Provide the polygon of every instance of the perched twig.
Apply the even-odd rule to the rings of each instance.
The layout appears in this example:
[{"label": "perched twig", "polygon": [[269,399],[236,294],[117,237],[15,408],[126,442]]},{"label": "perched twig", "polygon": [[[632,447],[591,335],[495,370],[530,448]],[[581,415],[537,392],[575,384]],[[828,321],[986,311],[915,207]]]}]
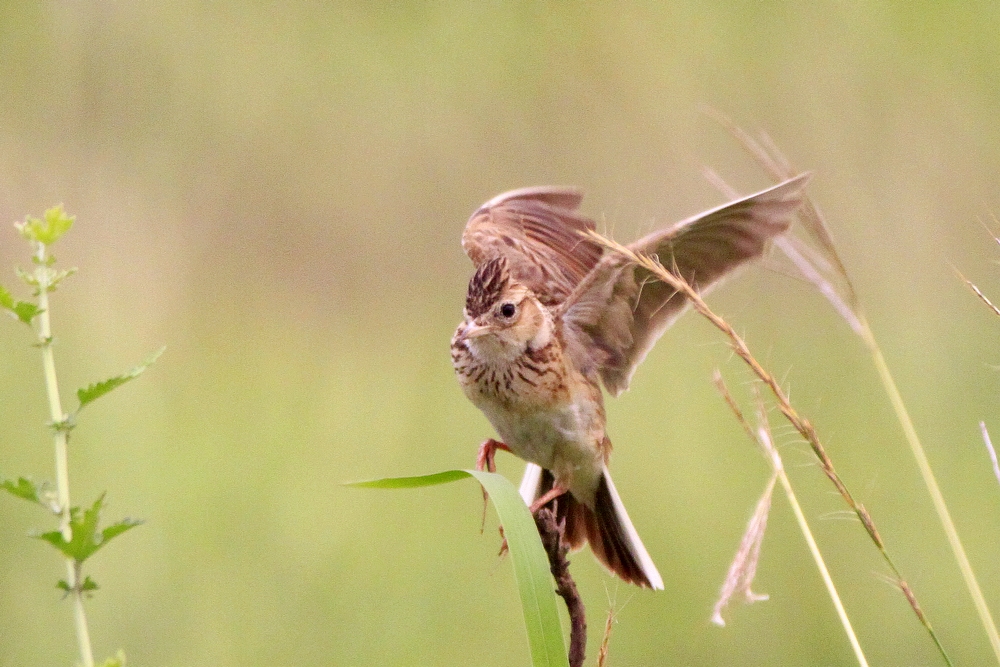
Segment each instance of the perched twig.
[{"label": "perched twig", "polygon": [[570,644],[568,652],[569,667],[582,667],[585,658],[586,642],[586,618],[584,604],[569,570],[569,562],[567,558],[569,547],[563,540],[564,525],[557,523],[554,512],[544,507],[536,513],[535,519],[543,545],[549,559],[550,569],[556,583],[556,593],[565,600],[571,623]]}]

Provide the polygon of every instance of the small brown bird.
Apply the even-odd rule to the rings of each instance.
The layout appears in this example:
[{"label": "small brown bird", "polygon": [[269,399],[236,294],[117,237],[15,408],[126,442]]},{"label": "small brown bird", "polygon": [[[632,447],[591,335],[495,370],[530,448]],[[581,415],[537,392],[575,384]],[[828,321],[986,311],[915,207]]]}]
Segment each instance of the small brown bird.
[{"label": "small brown bird", "polygon": [[[685,309],[686,299],[645,271],[581,234],[595,228],[592,221],[576,212],[583,194],[574,188],[544,186],[511,191],[488,201],[473,214],[463,231],[462,246],[477,268],[468,287],[463,319],[451,342],[452,363],[465,394],[487,417],[503,441],[488,440],[481,446],[477,466],[492,469],[495,450],[504,449],[529,462],[520,489],[533,513],[545,505],[554,506],[558,521],[565,521],[564,538],[574,550],[588,541],[597,559],[626,582],[661,590],[663,581],[632,524],[607,469],[612,442],[607,438],[601,383],[615,397],[627,389],[632,374],[664,331]],[[787,230],[809,176],[805,173],[766,190],[710,210],[642,238],[629,246],[634,252],[658,256],[661,263],[704,293],[726,274],[763,253],[771,239]]]}]

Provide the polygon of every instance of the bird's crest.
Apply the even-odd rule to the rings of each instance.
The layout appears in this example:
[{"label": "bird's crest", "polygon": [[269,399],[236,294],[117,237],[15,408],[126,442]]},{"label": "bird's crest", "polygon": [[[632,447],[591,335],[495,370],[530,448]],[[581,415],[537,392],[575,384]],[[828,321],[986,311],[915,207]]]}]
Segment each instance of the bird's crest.
[{"label": "bird's crest", "polygon": [[466,311],[469,317],[474,318],[478,317],[489,310],[499,299],[501,295],[508,285],[510,279],[508,263],[502,255],[489,260],[481,265],[470,280],[466,301]]}]

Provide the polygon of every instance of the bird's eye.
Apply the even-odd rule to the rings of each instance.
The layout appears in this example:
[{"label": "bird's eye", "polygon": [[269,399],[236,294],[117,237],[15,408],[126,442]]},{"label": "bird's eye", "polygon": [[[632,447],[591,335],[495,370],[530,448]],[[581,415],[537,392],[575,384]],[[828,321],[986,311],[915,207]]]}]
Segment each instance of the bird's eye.
[{"label": "bird's eye", "polygon": [[505,318],[510,318],[514,316],[516,312],[516,308],[515,304],[507,302],[501,305],[499,312]]}]

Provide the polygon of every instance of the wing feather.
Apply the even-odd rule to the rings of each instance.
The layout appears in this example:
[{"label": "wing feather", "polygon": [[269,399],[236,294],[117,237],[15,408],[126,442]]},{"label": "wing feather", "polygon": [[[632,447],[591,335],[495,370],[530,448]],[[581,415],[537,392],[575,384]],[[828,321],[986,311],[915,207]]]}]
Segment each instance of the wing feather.
[{"label": "wing feather", "polygon": [[[564,304],[564,321],[576,344],[570,348],[579,358],[575,360],[581,366],[597,366],[606,389],[617,396],[626,389],[635,370],[661,335],[686,309],[687,301],[666,284],[655,280],[644,270],[629,264],[619,255],[608,254],[595,267]],[[655,255],[666,268],[680,275],[703,293],[715,286],[721,278],[765,252],[771,239],[789,229],[791,215],[802,202],[802,191],[810,175],[803,174],[773,187],[689,218],[667,229],[655,232],[629,245],[637,253]]]},{"label": "wing feather", "polygon": [[595,228],[592,221],[576,212],[583,196],[581,190],[567,187],[542,186],[511,191],[494,198],[478,209],[467,223],[462,239],[463,248],[477,267],[500,255],[506,257],[512,278],[530,288],[544,304],[551,306],[561,303],[588,274],[603,254],[603,249],[594,242],[582,237],[581,232]]},{"label": "wing feather", "polygon": [[[594,223],[577,212],[583,192],[571,187],[542,186],[506,192],[488,201],[471,216],[462,235],[462,246],[477,268],[500,255],[506,258],[511,277],[526,286],[561,319],[566,350],[582,373],[598,373],[608,391],[617,396],[626,389],[635,370],[667,327],[686,310],[687,301],[665,284],[581,234],[594,228]],[[810,176],[804,173],[775,186],[715,208],[643,237],[629,246],[634,252],[657,256],[665,267],[679,274],[704,294],[725,276],[765,252],[771,239],[789,229],[791,214],[801,205],[802,191]]]}]

